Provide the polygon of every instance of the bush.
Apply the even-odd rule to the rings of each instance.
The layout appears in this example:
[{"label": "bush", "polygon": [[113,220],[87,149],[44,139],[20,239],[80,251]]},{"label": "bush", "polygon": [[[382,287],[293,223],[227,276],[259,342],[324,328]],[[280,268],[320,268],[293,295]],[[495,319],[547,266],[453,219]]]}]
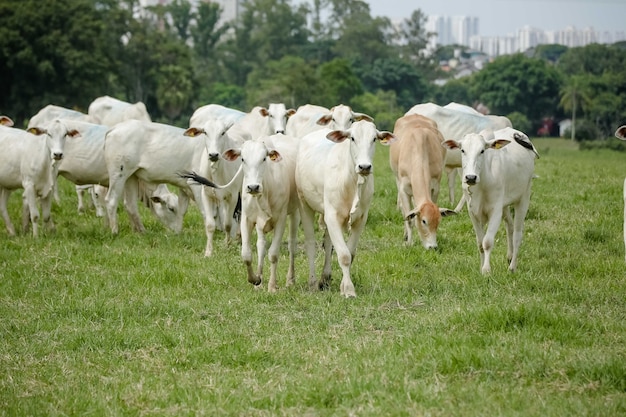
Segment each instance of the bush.
[{"label": "bush", "polygon": [[[599,139],[604,139],[601,133],[597,127],[592,123],[588,121],[584,120],[576,120],[575,140],[579,142],[586,141],[593,141]],[[571,128],[567,128],[564,133],[565,137],[571,137]]]},{"label": "bush", "polygon": [[513,128],[521,131],[529,135],[531,134],[532,125],[528,118],[521,112],[516,111],[507,115],[512,124]]}]

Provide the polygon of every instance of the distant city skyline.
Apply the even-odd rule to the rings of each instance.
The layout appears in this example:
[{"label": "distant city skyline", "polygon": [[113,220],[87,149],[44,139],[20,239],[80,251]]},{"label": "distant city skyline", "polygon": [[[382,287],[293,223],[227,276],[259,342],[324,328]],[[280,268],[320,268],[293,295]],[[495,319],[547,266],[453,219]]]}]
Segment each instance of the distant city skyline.
[{"label": "distant city skyline", "polygon": [[466,16],[479,18],[479,36],[502,36],[513,35],[526,26],[547,31],[560,31],[572,26],[579,30],[591,27],[596,31],[626,31],[626,0],[471,0],[444,0],[440,1],[424,0],[363,0],[370,5],[371,16],[385,16],[395,21],[407,18],[418,8],[427,16],[435,15],[444,16]]}]

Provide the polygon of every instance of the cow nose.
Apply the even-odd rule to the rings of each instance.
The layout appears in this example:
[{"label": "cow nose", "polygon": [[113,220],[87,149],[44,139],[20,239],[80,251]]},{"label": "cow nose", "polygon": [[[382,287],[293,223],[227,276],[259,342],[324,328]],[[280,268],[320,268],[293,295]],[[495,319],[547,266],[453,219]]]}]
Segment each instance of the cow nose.
[{"label": "cow nose", "polygon": [[370,164],[359,164],[358,167],[359,173],[363,175],[368,175],[371,171],[372,165]]},{"label": "cow nose", "polygon": [[256,194],[260,192],[260,185],[258,184],[251,184],[247,185],[247,192],[251,194]]},{"label": "cow nose", "polygon": [[283,134],[286,132],[283,130],[277,130],[276,133],[279,134]]},{"label": "cow nose", "polygon": [[219,153],[209,153],[209,160],[213,162],[217,161],[219,157]]},{"label": "cow nose", "polygon": [[476,184],[477,180],[477,176],[475,175],[466,175],[465,178],[467,184]]},{"label": "cow nose", "polygon": [[53,156],[54,160],[58,160],[57,161],[62,159],[63,157],[63,153],[54,153]]}]

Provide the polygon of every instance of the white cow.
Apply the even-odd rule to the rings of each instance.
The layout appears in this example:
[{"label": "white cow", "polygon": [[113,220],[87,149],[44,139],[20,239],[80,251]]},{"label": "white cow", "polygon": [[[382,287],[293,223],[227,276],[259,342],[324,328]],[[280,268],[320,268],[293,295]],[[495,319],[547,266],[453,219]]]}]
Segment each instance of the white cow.
[{"label": "white cow", "polygon": [[0,126],[0,147],[3,151],[1,156],[0,169],[0,213],[3,217],[8,234],[15,235],[15,230],[9,218],[7,207],[8,200],[12,191],[20,188],[24,188],[23,199],[23,213],[22,224],[25,232],[31,222],[34,237],[38,237],[38,223],[40,215],[37,205],[37,198],[41,201],[43,221],[52,230],[54,226],[51,217],[51,202],[53,182],[53,162],[63,159],[65,135],[52,135],[35,127],[27,131],[10,127],[13,123],[6,116],[2,116]]},{"label": "white cow", "polygon": [[[624,211],[624,224],[623,226],[624,240],[625,248],[626,246],[626,180],[625,178],[623,189]],[[622,125],[616,130],[615,135],[618,139],[625,140],[626,140],[626,125]]]},{"label": "white cow", "polygon": [[[41,109],[38,113],[31,117],[27,128],[38,127],[44,126],[55,119],[74,120],[89,122],[91,121],[91,117],[85,113],[59,106],[50,104]],[[85,211],[84,194],[89,191],[98,216],[102,216],[104,212],[104,206],[100,205],[102,200],[97,199],[97,192],[93,190],[93,185],[76,185],[75,189],[78,197],[78,210],[80,214]],[[54,194],[54,198],[58,203],[60,199],[58,193],[57,181],[55,175]]]},{"label": "white cow", "polygon": [[[117,207],[121,196],[125,195],[125,203],[133,229],[140,232],[145,230],[138,212],[137,201],[139,193],[139,181],[146,183],[168,183],[180,187],[177,219],[173,230],[178,233],[182,229],[183,217],[190,201],[188,196],[192,191],[186,181],[177,176],[177,172],[199,166],[204,143],[197,139],[184,137],[184,129],[158,123],[129,120],[118,124],[109,130],[105,137],[104,154],[109,180],[109,188],[105,198],[110,227],[114,234],[118,234]],[[201,201],[198,193],[196,201]]]},{"label": "white cow", "polygon": [[[288,217],[290,221],[290,232],[288,241],[289,265],[286,280],[286,287],[294,284],[295,264],[294,260],[297,241],[297,229],[299,218],[299,203],[295,183],[295,169],[297,149],[298,145],[295,138],[279,134],[244,142],[241,148],[227,150],[224,155],[225,159],[234,160],[239,158],[243,161],[240,170],[243,176],[242,189],[241,239],[242,243],[241,255],[247,270],[248,281],[256,286],[262,285],[263,266],[266,250],[266,234],[273,231],[273,238],[269,249],[270,269],[270,278],[268,284],[268,292],[277,292],[277,267],[283,235]],[[256,228],[257,240],[257,272],[253,272],[251,242],[253,227]],[[206,179],[190,173],[184,175],[208,186],[221,188]]]},{"label": "white cow", "polygon": [[233,160],[224,159],[224,151],[241,146],[243,142],[240,137],[235,138],[231,134],[231,124],[224,124],[220,119],[208,119],[204,125],[189,128],[184,134],[192,137],[201,136],[204,147],[204,152],[201,162],[201,175],[218,184],[230,183],[228,187],[217,189],[202,187],[200,194],[202,201],[200,205],[204,217],[207,240],[204,256],[209,257],[213,254],[213,237],[216,229],[222,229],[225,234],[225,243],[229,245],[231,237],[238,231],[237,223],[233,221],[233,215],[235,211],[241,187],[241,178],[234,178],[241,161]]},{"label": "white cow", "polygon": [[130,103],[108,96],[103,96],[97,98],[91,102],[88,108],[88,113],[93,123],[111,126],[127,120],[137,120],[150,122],[151,119],[143,102]]},{"label": "white cow", "polygon": [[437,232],[442,216],[457,214],[452,210],[437,207],[437,203],[446,150],[442,145],[443,137],[432,119],[416,114],[412,114],[401,117],[396,121],[393,133],[397,139],[390,147],[390,166],[395,175],[398,194],[398,202],[403,215],[405,228],[405,238],[408,245],[413,243],[411,222],[414,217],[421,244],[427,249],[437,248]]},{"label": "white cow", "polygon": [[281,133],[285,134],[287,120],[291,115],[295,113],[295,109],[287,109],[283,103],[270,103],[267,108],[258,106],[253,108],[250,112],[240,119],[230,128],[229,135],[232,137],[255,139],[259,137]]},{"label": "white cow", "polygon": [[[485,116],[470,107],[456,103],[450,103],[443,107],[431,102],[416,105],[404,114],[420,114],[434,120],[437,124],[438,128],[446,140],[450,139],[455,140],[461,138],[468,133],[477,133],[485,129],[497,130],[507,127],[512,127],[510,120],[503,116]],[[447,151],[445,163],[445,167],[448,179],[449,199],[452,204],[455,200],[455,186],[456,169],[461,167],[461,156],[458,150]],[[461,199],[455,208],[455,211],[460,211],[465,201]]]},{"label": "white cow", "polygon": [[[505,221],[508,247],[507,256],[510,271],[516,271],[517,259],[522,239],[524,222],[529,206],[535,159],[538,155],[525,134],[512,128],[506,128],[494,132],[489,130],[467,134],[460,141],[448,140],[443,144],[450,149],[460,149],[462,153],[462,168],[463,192],[468,205],[469,214],[474,228],[481,261],[481,271],[484,275],[490,272],[490,257],[495,237],[503,217]],[[514,219],[511,218],[510,207],[514,207]]]},{"label": "white cow", "polygon": [[341,104],[328,109],[324,107],[310,104],[300,106],[294,114],[290,116],[287,122],[287,134],[297,137],[302,137],[313,131],[328,128],[332,130],[345,130],[349,128],[353,122],[361,120],[367,120],[373,122],[373,118],[363,113],[354,112],[351,107]]},{"label": "white cow", "polygon": [[241,119],[246,116],[246,113],[241,111],[216,104],[207,104],[196,109],[190,118],[189,126],[202,126],[210,120],[222,120],[225,125],[233,125]]},{"label": "white cow", "polygon": [[[372,122],[363,120],[354,123],[348,130],[319,130],[304,136],[300,141],[296,166],[296,183],[301,203],[301,214],[305,237],[305,246],[309,263],[309,285],[312,290],[318,288],[318,281],[315,274],[315,251],[314,218],[316,212],[321,213],[326,227],[324,240],[326,256],[322,277],[319,287],[329,286],[331,246],[335,248],[342,273],[340,292],[344,297],[355,297],[356,293],[350,274],[350,267],[355,254],[359,237],[365,226],[374,189],[373,168],[373,158],[376,140],[386,145],[396,138],[389,132],[378,131]],[[350,232],[347,243],[344,239],[344,231]]]}]

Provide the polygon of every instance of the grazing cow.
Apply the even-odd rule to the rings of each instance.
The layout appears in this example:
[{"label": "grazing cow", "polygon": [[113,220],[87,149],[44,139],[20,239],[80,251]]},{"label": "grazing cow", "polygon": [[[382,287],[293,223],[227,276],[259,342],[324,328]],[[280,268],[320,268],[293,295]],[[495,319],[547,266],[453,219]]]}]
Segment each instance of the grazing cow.
[{"label": "grazing cow", "polygon": [[[342,273],[340,292],[344,297],[355,297],[356,293],[350,274],[350,267],[355,254],[359,237],[365,226],[374,189],[373,168],[373,158],[376,140],[386,145],[395,139],[391,132],[378,131],[372,122],[363,120],[353,123],[349,130],[332,130],[326,129],[313,132],[303,137],[300,141],[296,165],[296,184],[301,203],[301,214],[305,237],[305,246],[309,263],[309,285],[312,290],[318,288],[318,282],[315,274],[315,251],[314,218],[316,212],[321,213],[326,227],[324,241],[326,257],[321,281],[319,287],[329,286],[331,246],[335,248]],[[344,239],[344,231],[349,231],[347,244]]]},{"label": "grazing cow", "polygon": [[270,103],[268,108],[258,106],[253,108],[251,111],[241,118],[230,128],[229,135],[234,138],[244,138],[255,139],[259,137],[281,133],[285,134],[287,120],[291,115],[295,113],[295,109],[287,109],[283,103]]},{"label": "grazing cow", "polygon": [[[437,206],[438,197],[446,150],[442,145],[443,138],[437,127],[435,122],[428,118],[417,114],[412,114],[401,117],[396,121],[393,134],[397,139],[390,147],[390,162],[391,168],[395,175],[398,194],[398,201],[404,220],[406,241],[410,246],[413,242],[411,222],[415,217],[416,226],[422,245],[427,249],[437,248],[437,230],[442,217],[457,212]],[[413,201],[411,206],[411,196]]]},{"label": "grazing cow", "polygon": [[[295,170],[297,143],[295,138],[280,134],[244,142],[241,148],[227,150],[223,156],[229,160],[242,159],[241,170],[243,174],[242,189],[241,238],[242,244],[241,255],[247,269],[248,281],[257,286],[262,284],[263,265],[266,251],[266,234],[273,230],[274,234],[269,250],[270,267],[270,278],[268,284],[268,292],[277,292],[277,266],[283,234],[289,216],[290,222],[290,232],[288,241],[289,257],[289,266],[285,284],[290,287],[294,282],[294,261],[297,239],[298,213],[299,203],[295,183]],[[253,226],[257,230],[257,270],[255,275],[252,266],[251,238]],[[213,183],[192,173],[186,173],[185,177],[193,179],[203,184],[216,187]]]},{"label": "grazing cow", "polygon": [[297,137],[302,137],[313,131],[322,129],[326,127],[332,130],[345,130],[349,128],[353,122],[361,120],[367,120],[373,123],[374,119],[363,113],[354,112],[351,107],[341,104],[328,109],[321,106],[307,104],[299,107],[295,113],[287,120],[287,134]]},{"label": "grazing cow", "polygon": [[137,120],[150,122],[151,119],[143,102],[130,103],[108,96],[101,96],[92,101],[88,108],[88,113],[93,123],[110,126],[114,126],[118,123],[128,120]]},{"label": "grazing cow", "polygon": [[[230,183],[230,186],[217,189],[202,187],[200,191],[201,202],[200,206],[204,217],[207,240],[205,251],[205,257],[211,257],[213,250],[213,235],[218,228],[224,231],[226,244],[230,243],[231,235],[235,235],[238,229],[237,223],[233,221],[233,215],[236,209],[241,185],[241,177],[229,183],[234,177],[240,165],[240,161],[234,160],[228,160],[224,158],[224,152],[229,149],[239,147],[243,142],[240,137],[234,139],[231,133],[231,123],[225,124],[221,119],[208,119],[204,125],[189,128],[184,134],[191,137],[203,136],[204,152],[200,174],[206,177],[215,183],[222,184]],[[178,171],[197,169],[189,166]]]},{"label": "grazing cow", "polygon": [[[507,256],[510,271],[515,271],[517,264],[517,258],[522,239],[524,222],[529,206],[535,158],[539,156],[527,137],[521,132],[511,128],[506,128],[494,132],[489,130],[467,134],[460,141],[448,140],[443,144],[450,149],[460,149],[462,153],[462,170],[463,190],[468,206],[469,215],[474,228],[481,261],[481,271],[484,275],[490,272],[490,257],[495,237],[503,217],[505,221],[508,247]],[[514,207],[514,219],[511,218],[510,207]]]},{"label": "grazing cow", "polygon": [[[624,210],[624,224],[623,226],[624,240],[625,248],[626,246],[626,179],[625,179],[623,188]],[[615,135],[618,139],[625,140],[626,140],[626,125],[622,125],[616,130]]]},{"label": "grazing cow", "polygon": [[0,129],[0,147],[3,151],[0,166],[0,213],[3,217],[8,234],[15,235],[15,230],[9,218],[7,207],[8,200],[12,191],[20,188],[24,188],[23,199],[23,213],[22,224],[25,232],[31,222],[34,237],[38,237],[38,223],[40,215],[37,205],[37,199],[40,198],[44,223],[51,229],[55,228],[51,218],[51,202],[53,182],[53,164],[63,158],[66,134],[52,134],[37,128],[32,128],[27,131],[10,127],[14,123],[6,117],[2,115]]},{"label": "grazing cow", "polygon": [[[462,138],[466,133],[477,133],[485,129],[497,130],[507,127],[512,127],[510,120],[503,116],[485,116],[470,107],[456,103],[450,103],[443,107],[431,102],[416,105],[404,114],[420,114],[434,120],[436,123],[445,140]],[[461,167],[461,156],[459,150],[449,150],[446,155],[445,164],[445,168],[448,179],[448,186],[450,203],[453,204],[455,200],[455,185],[456,169]],[[460,211],[464,203],[463,197],[455,207],[455,211]]]},{"label": "grazing cow", "polygon": [[124,193],[126,207],[133,229],[139,232],[145,231],[138,212],[137,203],[139,192],[139,181],[158,184],[167,183],[180,187],[177,218],[173,230],[179,233],[182,229],[183,217],[187,209],[189,200],[188,193],[192,192],[186,181],[176,175],[177,171],[197,166],[203,150],[201,141],[184,137],[184,129],[158,123],[129,120],[116,125],[107,132],[104,142],[104,154],[109,182],[109,188],[105,198],[110,227],[114,234],[118,234],[117,208],[120,198]]}]

